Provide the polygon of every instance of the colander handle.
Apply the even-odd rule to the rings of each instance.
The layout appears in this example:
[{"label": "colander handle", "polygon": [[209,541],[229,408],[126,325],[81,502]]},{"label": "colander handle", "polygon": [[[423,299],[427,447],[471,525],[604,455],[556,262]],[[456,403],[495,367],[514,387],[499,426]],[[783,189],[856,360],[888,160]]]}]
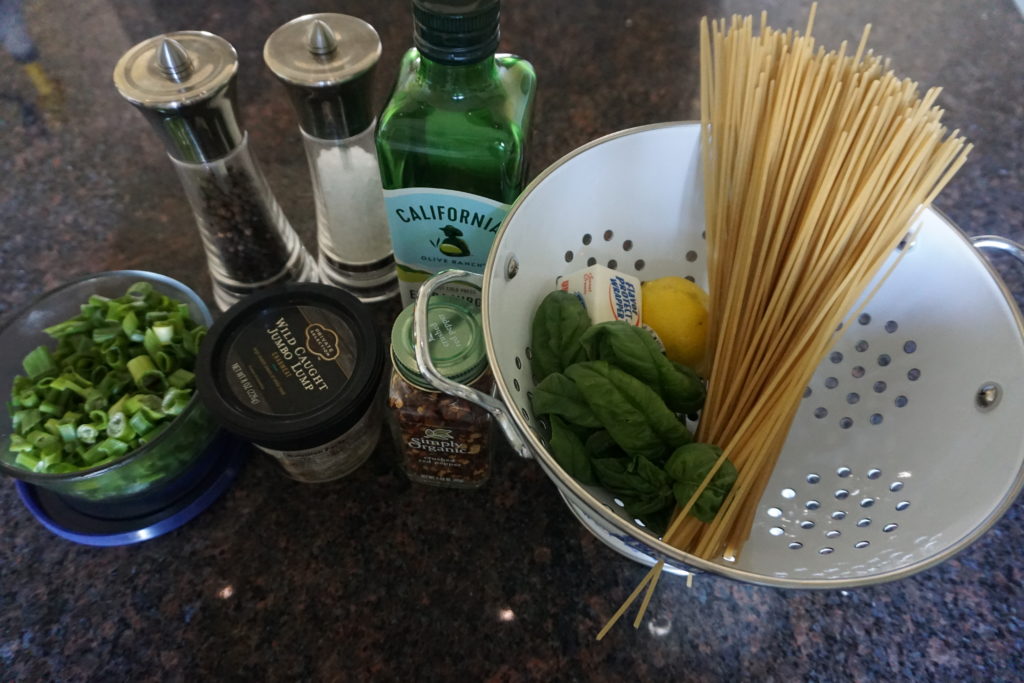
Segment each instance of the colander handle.
[{"label": "colander handle", "polygon": [[1014,258],[1024,266],[1024,246],[1018,243],[1003,237],[995,235],[982,235],[969,238],[971,242],[978,250],[989,249],[998,250]]},{"label": "colander handle", "polygon": [[485,393],[472,388],[452,381],[438,373],[430,357],[428,350],[429,331],[428,326],[428,308],[427,303],[435,291],[444,284],[457,281],[467,283],[482,290],[483,276],[460,270],[446,270],[428,279],[419,289],[414,314],[414,328],[416,336],[415,352],[419,372],[433,386],[439,390],[471,402],[487,410],[500,426],[513,450],[520,456],[533,459],[533,453],[512,419],[508,407],[501,401]]}]

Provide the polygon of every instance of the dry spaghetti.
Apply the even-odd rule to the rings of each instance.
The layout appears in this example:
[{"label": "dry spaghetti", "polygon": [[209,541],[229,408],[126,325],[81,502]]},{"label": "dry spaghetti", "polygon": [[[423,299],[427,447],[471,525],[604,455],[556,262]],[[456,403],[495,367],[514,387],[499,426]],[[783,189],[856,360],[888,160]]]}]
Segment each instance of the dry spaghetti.
[{"label": "dry spaghetti", "polygon": [[855,54],[848,56],[846,43],[832,53],[816,46],[811,36],[814,8],[805,35],[768,28],[763,13],[757,34],[750,17],[701,24],[701,120],[711,324],[709,344],[714,360],[699,432],[700,440],[720,445],[740,475],[717,518],[708,526],[679,515],[665,539],[704,558],[735,557],[749,533],[755,508],[780,453],[803,392],[838,327],[904,237],[921,207],[928,204],[964,161],[969,148],[955,130],[951,135],[940,122],[942,110],[934,105],[938,88],[919,96],[916,82],[897,78],[882,59],[864,51],[868,28]]},{"label": "dry spaghetti", "polygon": [[[817,46],[811,35],[815,9],[813,5],[805,33],[770,29],[763,13],[756,33],[751,16],[701,23],[701,144],[709,275],[711,375],[697,437],[723,447],[723,454],[686,506],[678,510],[664,540],[704,559],[735,559],[750,532],[756,507],[780,453],[805,388],[838,329],[907,234],[921,208],[929,204],[965,160],[971,146],[941,124],[942,110],[934,105],[939,89],[919,95],[916,82],[896,77],[885,60],[865,50],[868,26],[855,53],[848,56],[846,43],[830,53]],[[713,522],[705,525],[686,513],[727,457],[738,468],[738,478]]]}]

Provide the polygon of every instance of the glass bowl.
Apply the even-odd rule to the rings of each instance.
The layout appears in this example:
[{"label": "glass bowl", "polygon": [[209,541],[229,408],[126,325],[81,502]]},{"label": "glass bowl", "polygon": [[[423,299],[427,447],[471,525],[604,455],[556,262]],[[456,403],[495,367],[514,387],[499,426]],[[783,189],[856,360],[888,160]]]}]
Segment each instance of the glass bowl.
[{"label": "glass bowl", "polygon": [[199,296],[183,284],[163,275],[142,271],[124,270],[100,273],[70,282],[48,292],[13,316],[0,331],[0,390],[4,398],[0,405],[0,471],[25,482],[50,489],[63,496],[90,501],[108,502],[142,496],[188,473],[217,431],[217,426],[195,393],[183,410],[159,436],[115,461],[69,473],[36,473],[14,464],[15,454],[8,450],[12,427],[9,398],[14,376],[24,373],[21,360],[32,350],[41,345],[53,349],[56,343],[43,329],[74,317],[90,296],[96,294],[112,298],[120,296],[135,282],[148,282],[158,292],[187,305],[193,321],[208,327],[212,322],[210,311]]}]

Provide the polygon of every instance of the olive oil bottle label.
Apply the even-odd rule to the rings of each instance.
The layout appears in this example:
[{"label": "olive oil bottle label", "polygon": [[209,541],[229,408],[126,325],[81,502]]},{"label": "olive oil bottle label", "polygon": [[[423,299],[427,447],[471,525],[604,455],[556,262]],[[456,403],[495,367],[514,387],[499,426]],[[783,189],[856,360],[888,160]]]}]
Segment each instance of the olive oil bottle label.
[{"label": "olive oil bottle label", "polygon": [[[403,305],[412,303],[421,284],[432,275],[444,270],[459,269],[482,274],[494,239],[510,205],[468,193],[436,188],[404,188],[384,191],[389,226],[391,234]],[[479,303],[479,291],[474,288],[457,284],[446,288],[443,292]]]}]

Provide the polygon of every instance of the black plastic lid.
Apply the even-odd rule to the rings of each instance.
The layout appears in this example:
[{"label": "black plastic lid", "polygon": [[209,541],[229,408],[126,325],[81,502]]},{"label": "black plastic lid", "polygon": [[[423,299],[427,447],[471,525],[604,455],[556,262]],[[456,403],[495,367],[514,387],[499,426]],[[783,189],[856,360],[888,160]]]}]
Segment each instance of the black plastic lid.
[{"label": "black plastic lid", "polygon": [[434,61],[446,64],[472,64],[494,54],[499,44],[499,30],[500,0],[412,0],[414,27],[414,44],[421,54]]},{"label": "black plastic lid", "polygon": [[343,290],[323,284],[293,283],[260,291],[235,304],[213,325],[204,340],[197,359],[197,393],[222,427],[262,447],[285,451],[312,448],[331,441],[351,428],[367,411],[377,396],[385,362],[384,343],[377,333],[368,307]]}]

